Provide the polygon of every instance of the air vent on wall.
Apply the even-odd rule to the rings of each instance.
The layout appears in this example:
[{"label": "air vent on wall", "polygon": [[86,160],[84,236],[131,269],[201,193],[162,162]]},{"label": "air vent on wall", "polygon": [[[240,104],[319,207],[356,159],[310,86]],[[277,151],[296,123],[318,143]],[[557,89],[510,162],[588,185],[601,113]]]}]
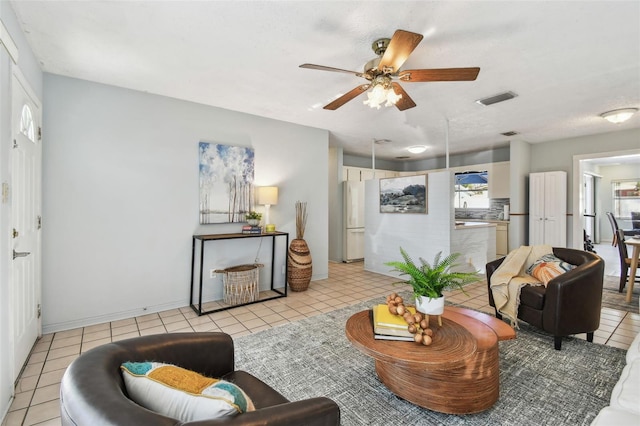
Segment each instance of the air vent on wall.
[{"label": "air vent on wall", "polygon": [[501,135],[506,136],[513,136],[519,134],[519,132],[515,131],[506,131],[508,132],[501,133]]},{"label": "air vent on wall", "polygon": [[503,93],[493,96],[477,100],[475,101],[478,103],[482,105],[486,106],[501,102],[515,98],[518,95],[514,93],[509,91],[504,93]]}]

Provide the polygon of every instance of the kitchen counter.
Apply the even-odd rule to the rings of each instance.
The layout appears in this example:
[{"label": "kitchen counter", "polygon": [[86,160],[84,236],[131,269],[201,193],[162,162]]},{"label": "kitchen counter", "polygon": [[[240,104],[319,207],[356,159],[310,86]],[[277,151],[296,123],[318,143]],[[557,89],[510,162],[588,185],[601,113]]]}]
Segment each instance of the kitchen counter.
[{"label": "kitchen counter", "polygon": [[500,224],[504,223],[505,224],[509,224],[510,220],[490,219],[485,219],[465,218],[455,218],[456,223],[457,222],[480,222],[493,223]]},{"label": "kitchen counter", "polygon": [[496,227],[496,256],[506,256],[509,252],[509,238],[508,234],[510,222],[508,220],[492,219],[472,219],[456,218],[454,229],[459,230],[476,228],[481,224],[485,226],[491,225]]},{"label": "kitchen counter", "polygon": [[498,225],[495,223],[491,223],[488,221],[466,221],[456,220],[455,223],[455,228],[453,228],[457,230],[462,229],[479,228],[486,227],[495,227]]}]

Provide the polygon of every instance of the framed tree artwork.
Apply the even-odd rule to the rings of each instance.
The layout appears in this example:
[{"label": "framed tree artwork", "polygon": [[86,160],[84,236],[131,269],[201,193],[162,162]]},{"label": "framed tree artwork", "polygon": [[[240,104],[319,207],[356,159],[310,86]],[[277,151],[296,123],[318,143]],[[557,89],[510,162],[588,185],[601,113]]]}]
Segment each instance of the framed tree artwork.
[{"label": "framed tree artwork", "polygon": [[252,148],[232,146],[205,142],[199,142],[199,212],[201,224],[244,222],[246,214],[253,209],[254,191],[254,152]]}]

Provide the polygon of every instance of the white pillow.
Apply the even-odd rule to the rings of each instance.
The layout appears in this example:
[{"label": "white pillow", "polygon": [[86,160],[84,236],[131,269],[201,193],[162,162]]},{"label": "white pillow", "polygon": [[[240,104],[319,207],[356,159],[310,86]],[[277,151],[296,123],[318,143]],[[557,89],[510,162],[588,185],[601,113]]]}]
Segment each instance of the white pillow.
[{"label": "white pillow", "polygon": [[197,373],[174,365],[154,362],[126,362],[121,365],[125,386],[130,398],[141,406],[160,414],[186,422],[231,416],[255,409],[249,397],[235,384],[222,380],[205,377]]}]

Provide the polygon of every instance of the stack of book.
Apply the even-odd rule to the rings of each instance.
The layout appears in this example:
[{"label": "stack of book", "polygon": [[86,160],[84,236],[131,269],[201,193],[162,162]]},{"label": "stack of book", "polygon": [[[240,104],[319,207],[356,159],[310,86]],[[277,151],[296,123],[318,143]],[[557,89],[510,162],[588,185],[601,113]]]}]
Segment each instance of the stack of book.
[{"label": "stack of book", "polygon": [[[413,341],[415,336],[408,331],[408,325],[403,316],[391,314],[387,305],[385,304],[374,305],[372,309],[372,317],[374,333],[374,338],[380,340],[390,340]],[[408,307],[407,309],[413,314],[415,314],[415,307]]]},{"label": "stack of book", "polygon": [[262,229],[260,226],[244,225],[242,228],[242,234],[260,234],[262,233]]}]

